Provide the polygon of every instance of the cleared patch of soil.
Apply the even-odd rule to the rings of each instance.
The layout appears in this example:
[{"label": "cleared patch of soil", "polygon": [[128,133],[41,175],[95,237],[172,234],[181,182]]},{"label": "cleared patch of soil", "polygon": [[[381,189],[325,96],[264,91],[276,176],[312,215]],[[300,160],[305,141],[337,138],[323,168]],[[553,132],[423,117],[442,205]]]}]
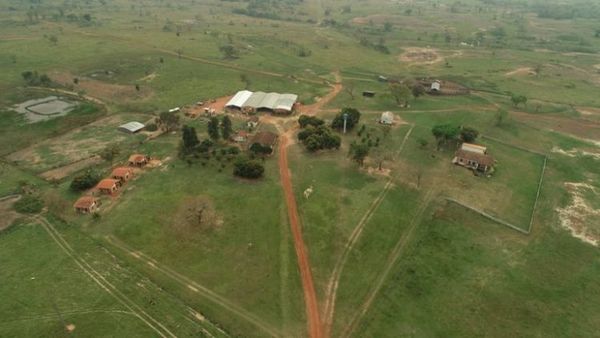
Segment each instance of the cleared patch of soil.
[{"label": "cleared patch of soil", "polygon": [[[80,77],[67,72],[53,72],[49,75],[53,81],[66,86],[73,86],[75,91],[79,91],[83,90],[87,95],[109,101],[130,101],[136,99],[144,99],[151,96],[152,92],[149,88],[142,86],[141,90],[137,91],[133,85],[125,85],[108,83],[98,80],[85,77]],[[78,78],[78,84],[73,83],[73,78]]]},{"label": "cleared patch of soil", "polygon": [[586,196],[593,196],[597,199],[600,195],[596,188],[586,183],[582,183],[566,182],[565,186],[571,197],[570,203],[563,208],[556,208],[562,226],[570,232],[572,236],[579,239],[584,242],[595,246],[599,246],[600,240],[600,209],[595,208],[587,201]]},{"label": "cleared patch of soil", "polygon": [[20,196],[10,197],[11,198],[0,199],[0,215],[3,215],[0,218],[0,231],[1,231],[7,228],[16,220],[19,215],[13,208],[13,204],[20,199]]},{"label": "cleared patch of soil", "polygon": [[400,55],[399,60],[403,62],[421,64],[433,64],[441,62],[443,58],[436,49],[431,48],[411,47],[404,47],[405,52]]},{"label": "cleared patch of soil", "polygon": [[554,116],[535,114],[531,114],[523,112],[511,112],[511,116],[520,122],[528,124],[536,128],[543,128],[585,139],[591,140],[596,142],[600,141],[600,123],[587,120],[575,119],[566,117]]},{"label": "cleared patch of soil", "polygon": [[537,75],[533,68],[529,67],[522,67],[506,73],[505,72],[505,76],[528,76]]},{"label": "cleared patch of soil", "polygon": [[213,99],[206,101],[201,105],[193,104],[195,105],[187,106],[183,107],[183,110],[187,116],[194,118],[203,115],[205,112],[206,107],[210,110],[214,109],[217,113],[221,113],[224,109],[226,104],[233,96],[231,95],[229,96],[222,97],[215,99]]},{"label": "cleared patch of soil", "polygon": [[562,149],[558,147],[552,147],[551,152],[559,154],[570,157],[576,157],[583,156],[592,157],[597,160],[600,160],[600,153],[591,151],[576,149],[572,149],[567,151]]},{"label": "cleared patch of soil", "polygon": [[62,167],[47,171],[39,175],[43,178],[47,180],[60,180],[76,172],[97,164],[102,162],[101,156],[95,156],[75,162]]}]

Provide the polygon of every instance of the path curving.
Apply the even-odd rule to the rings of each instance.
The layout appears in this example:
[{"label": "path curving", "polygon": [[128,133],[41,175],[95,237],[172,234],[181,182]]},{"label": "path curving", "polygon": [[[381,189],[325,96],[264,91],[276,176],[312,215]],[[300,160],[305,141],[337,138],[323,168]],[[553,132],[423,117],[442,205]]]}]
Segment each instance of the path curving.
[{"label": "path curving", "polygon": [[323,336],[318,304],[306,246],[303,240],[300,221],[295,198],[292,187],[290,172],[288,167],[287,150],[288,140],[285,134],[280,136],[279,145],[279,164],[281,185],[284,191],[285,199],[288,211],[288,215],[294,241],[294,245],[297,257],[304,294],[304,297],[308,322],[308,330],[310,338],[322,338]]}]

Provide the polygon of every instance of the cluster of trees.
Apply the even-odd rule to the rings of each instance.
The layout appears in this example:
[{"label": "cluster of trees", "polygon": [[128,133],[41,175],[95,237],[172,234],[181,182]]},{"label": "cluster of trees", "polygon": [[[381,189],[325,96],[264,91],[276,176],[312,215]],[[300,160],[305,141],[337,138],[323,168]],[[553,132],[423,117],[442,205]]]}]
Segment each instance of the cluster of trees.
[{"label": "cluster of trees", "polygon": [[334,118],[331,124],[331,128],[339,130],[343,130],[344,124],[344,116],[347,116],[346,127],[347,131],[353,129],[358,123],[360,119],[361,114],[357,109],[353,108],[347,108],[342,109]]},{"label": "cluster of trees", "polygon": [[211,117],[207,125],[209,137],[216,142],[221,136],[224,140],[228,140],[231,136],[233,132],[231,119],[225,114],[220,121],[217,117]]},{"label": "cluster of trees", "polygon": [[[361,166],[364,164],[364,160],[370,154],[372,149],[379,149],[379,150],[373,152],[374,157],[377,159],[379,171],[380,169],[381,171],[384,159],[387,159],[389,154],[386,154],[384,150],[379,148],[380,141],[380,137],[372,137],[371,132],[366,129],[366,125],[363,124],[357,133],[357,136],[360,137],[360,142],[355,141],[351,143],[349,151],[349,156]],[[383,126],[382,129],[384,139],[390,131],[389,126]]]},{"label": "cluster of trees", "polygon": [[89,170],[84,173],[74,177],[70,185],[70,189],[77,192],[82,191],[89,189],[93,187],[100,181],[101,177],[96,171]]},{"label": "cluster of trees", "polygon": [[250,179],[256,179],[262,177],[264,174],[264,166],[259,161],[251,159],[243,158],[239,158],[234,164],[234,172],[233,170],[234,175],[240,177]]},{"label": "cluster of trees", "polygon": [[479,135],[479,133],[476,129],[469,127],[463,127],[450,124],[441,124],[435,125],[432,129],[432,133],[435,138],[437,142],[437,147],[438,151],[441,147],[456,146],[460,142],[466,142],[470,143],[475,141]]},{"label": "cluster of trees", "polygon": [[180,117],[174,112],[167,111],[160,113],[159,117],[156,121],[156,124],[162,127],[162,129],[168,132],[175,130],[179,125]]},{"label": "cluster of trees", "polygon": [[52,84],[52,82],[50,78],[45,74],[40,74],[36,71],[32,71],[25,71],[21,73],[22,77],[28,86],[48,86]]},{"label": "cluster of trees", "polygon": [[302,143],[306,149],[312,152],[325,149],[339,149],[341,143],[341,139],[338,135],[334,135],[331,129],[324,125],[324,121],[316,117],[311,116],[301,115],[298,121],[303,130],[298,133],[298,138]]}]

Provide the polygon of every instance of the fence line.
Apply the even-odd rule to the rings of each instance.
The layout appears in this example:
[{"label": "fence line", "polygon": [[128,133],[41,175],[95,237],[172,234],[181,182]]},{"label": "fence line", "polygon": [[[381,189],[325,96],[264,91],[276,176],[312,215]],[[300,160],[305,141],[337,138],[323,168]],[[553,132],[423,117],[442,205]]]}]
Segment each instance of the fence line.
[{"label": "fence line", "polygon": [[478,209],[468,205],[464,203],[449,197],[444,198],[448,201],[456,204],[483,216],[495,222],[508,227],[521,233],[528,235],[529,231],[524,230],[508,222],[498,218]]}]

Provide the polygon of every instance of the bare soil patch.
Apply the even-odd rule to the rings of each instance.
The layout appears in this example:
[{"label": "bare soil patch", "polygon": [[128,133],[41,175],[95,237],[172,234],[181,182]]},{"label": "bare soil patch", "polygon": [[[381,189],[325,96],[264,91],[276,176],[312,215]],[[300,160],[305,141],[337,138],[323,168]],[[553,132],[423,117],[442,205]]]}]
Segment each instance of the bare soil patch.
[{"label": "bare soil patch", "polygon": [[202,105],[195,104],[186,106],[183,107],[183,110],[188,117],[195,118],[204,114],[207,108],[210,111],[214,110],[216,113],[220,113],[224,111],[225,106],[229,100],[233,97],[231,94],[230,96],[226,96],[215,99],[211,99],[206,101],[204,101]]},{"label": "bare soil patch", "polygon": [[218,215],[212,202],[208,197],[202,196],[185,197],[172,219],[169,223],[176,236],[184,240],[194,239],[197,234],[218,229],[223,223],[223,219]]},{"label": "bare soil patch", "polygon": [[511,112],[511,116],[520,122],[525,123],[537,128],[543,128],[570,135],[575,137],[587,139],[595,141],[600,141],[600,123],[592,121],[556,116],[533,114],[522,112]]},{"label": "bare soil patch", "polygon": [[530,76],[537,75],[533,68],[529,67],[521,67],[509,72],[505,73],[505,76]]},{"label": "bare soil patch", "polygon": [[85,159],[69,164],[65,166],[50,170],[39,175],[46,180],[60,180],[76,172],[97,164],[101,163],[102,159],[98,156],[95,156]]},{"label": "bare soil patch", "polygon": [[[146,99],[152,95],[152,91],[146,87],[142,87],[140,91],[136,90],[135,86],[131,85],[114,84],[105,82],[98,80],[85,77],[80,77],[67,72],[53,72],[49,75],[53,81],[66,86],[73,86],[75,91],[83,91],[90,96],[95,97],[108,101],[128,101]],[[74,84],[73,79],[78,77],[78,84]]]},{"label": "bare soil patch", "polygon": [[557,208],[556,210],[559,216],[561,226],[569,231],[573,237],[577,238],[584,242],[598,247],[600,243],[600,209],[593,207],[585,196],[593,196],[596,200],[600,195],[597,189],[592,185],[585,183],[566,182],[565,186],[570,195],[571,199],[570,203],[563,208]]},{"label": "bare soil patch", "polygon": [[15,211],[14,212],[13,206],[16,201],[20,199],[20,195],[8,198],[0,199],[0,215],[3,215],[0,218],[0,231],[1,231],[7,228],[18,218],[19,214]]},{"label": "bare soil patch", "polygon": [[404,47],[405,52],[400,55],[399,58],[400,61],[409,63],[418,64],[433,64],[441,62],[443,58],[440,54],[437,49],[430,48],[412,47]]}]

